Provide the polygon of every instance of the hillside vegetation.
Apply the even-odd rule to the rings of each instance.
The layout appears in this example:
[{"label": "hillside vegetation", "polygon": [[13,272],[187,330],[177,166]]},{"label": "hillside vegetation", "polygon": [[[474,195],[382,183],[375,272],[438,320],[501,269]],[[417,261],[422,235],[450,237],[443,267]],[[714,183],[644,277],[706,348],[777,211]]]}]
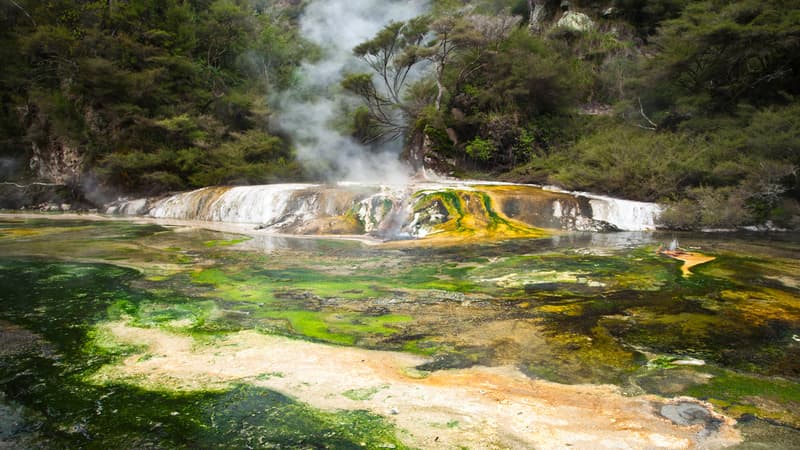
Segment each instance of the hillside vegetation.
[{"label": "hillside vegetation", "polygon": [[0,150],[8,166],[15,163],[18,175],[26,167],[18,162],[33,160],[31,175],[69,184],[95,182],[113,192],[151,193],[221,183],[262,183],[301,178],[302,170],[294,160],[289,141],[268,131],[268,119],[273,112],[266,100],[270,92],[291,84],[295,66],[309,53],[292,23],[295,10],[269,6],[272,2],[237,2],[232,0],[162,1],[141,0],[113,1],[36,1],[0,2],[0,49],[4,63],[0,77],[2,97]]},{"label": "hillside vegetation", "polygon": [[[373,147],[398,138],[405,143],[404,157],[417,167],[423,164],[456,175],[548,184],[667,204],[663,222],[677,228],[741,226],[772,221],[780,226],[800,228],[800,102],[800,1],[730,1],[642,0],[590,1],[514,0],[435,0],[427,16],[392,24],[354,49],[369,71],[347,75],[340,86],[353,97],[342,102],[350,118],[337,126]],[[270,125],[280,111],[267,100],[296,83],[298,65],[324,53],[300,37],[296,22],[308,1],[220,0],[13,1],[0,1],[1,96],[0,123],[0,176],[7,180],[47,180],[71,184],[84,193],[88,184],[113,192],[153,193],[213,184],[241,184],[303,179],[307,176],[294,158],[292,140]]]}]

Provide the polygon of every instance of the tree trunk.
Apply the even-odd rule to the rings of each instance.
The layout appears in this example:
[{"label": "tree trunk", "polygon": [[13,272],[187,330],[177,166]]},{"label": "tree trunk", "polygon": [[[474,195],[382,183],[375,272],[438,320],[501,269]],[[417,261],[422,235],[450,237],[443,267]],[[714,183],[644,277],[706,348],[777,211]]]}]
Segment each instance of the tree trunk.
[{"label": "tree trunk", "polygon": [[415,129],[411,135],[403,156],[407,160],[416,174],[424,171],[424,162],[426,153],[430,150],[430,146],[428,139],[423,130]]},{"label": "tree trunk", "polygon": [[530,12],[529,27],[530,31],[537,34],[542,32],[544,28],[543,20],[544,18],[546,7],[546,0],[528,0],[528,4]]},{"label": "tree trunk", "polygon": [[440,111],[441,107],[441,104],[445,88],[442,80],[443,76],[444,68],[444,63],[440,62],[436,70],[437,74],[436,79],[437,91],[437,95],[435,103],[435,107],[436,111]]}]

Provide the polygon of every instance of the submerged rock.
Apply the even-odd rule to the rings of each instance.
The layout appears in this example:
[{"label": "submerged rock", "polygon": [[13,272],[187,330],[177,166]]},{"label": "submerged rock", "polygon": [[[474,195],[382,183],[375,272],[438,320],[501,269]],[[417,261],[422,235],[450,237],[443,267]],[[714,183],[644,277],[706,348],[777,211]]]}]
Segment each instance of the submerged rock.
[{"label": "submerged rock", "polygon": [[24,354],[35,354],[42,357],[51,358],[56,357],[54,348],[49,344],[39,335],[17,325],[0,319],[0,357],[17,357]]},{"label": "submerged rock", "polygon": [[34,448],[33,442],[37,439],[38,433],[32,430],[33,426],[25,419],[25,411],[23,407],[17,404],[7,401],[4,394],[0,393],[0,448],[4,449],[23,448]]},{"label": "submerged rock", "polygon": [[693,401],[686,400],[664,405],[660,408],[660,415],[668,419],[677,425],[685,426],[702,425],[703,429],[698,435],[702,437],[708,436],[719,430],[724,421],[715,415],[708,407]]}]

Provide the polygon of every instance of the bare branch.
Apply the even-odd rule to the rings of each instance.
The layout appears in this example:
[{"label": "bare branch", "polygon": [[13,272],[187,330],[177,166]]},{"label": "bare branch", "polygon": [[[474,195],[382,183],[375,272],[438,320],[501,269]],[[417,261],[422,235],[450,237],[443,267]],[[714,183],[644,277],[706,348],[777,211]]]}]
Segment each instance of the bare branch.
[{"label": "bare branch", "polygon": [[20,189],[26,189],[32,186],[39,186],[60,187],[67,185],[59,183],[54,183],[34,182],[24,185],[13,182],[0,182],[0,185],[5,185],[14,186]]},{"label": "bare branch", "polygon": [[650,126],[644,126],[636,124],[641,128],[656,131],[658,127],[656,123],[655,123],[648,117],[644,111],[642,103],[640,97],[637,97],[638,102],[639,106],[639,110],[642,117],[648,122]]},{"label": "bare branch", "polygon": [[38,26],[36,22],[30,14],[20,5],[15,1],[13,0],[8,0],[9,2],[25,14],[31,22],[35,28],[36,27]]}]

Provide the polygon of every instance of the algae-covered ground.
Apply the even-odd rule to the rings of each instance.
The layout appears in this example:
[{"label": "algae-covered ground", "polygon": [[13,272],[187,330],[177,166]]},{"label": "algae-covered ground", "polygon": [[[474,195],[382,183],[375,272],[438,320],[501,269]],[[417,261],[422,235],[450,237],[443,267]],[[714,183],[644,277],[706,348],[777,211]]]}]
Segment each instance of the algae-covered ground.
[{"label": "algae-covered ground", "polygon": [[[680,262],[655,253],[660,243],[673,237],[654,234],[575,234],[431,249],[371,246],[355,242],[254,235],[250,237],[196,229],[107,221],[15,220],[0,221],[0,405],[0,442],[20,447],[123,447],[398,448],[424,445],[409,427],[407,412],[389,407],[394,388],[382,381],[354,385],[315,404],[308,385],[320,377],[294,381],[290,366],[225,376],[176,368],[176,364],[206,364],[208,372],[251,332],[309,342],[297,352],[347,348],[408,353],[404,375],[432,385],[435,377],[481,367],[514,368],[532,379],[568,384],[614,384],[625,395],[689,396],[710,402],[718,412],[737,419],[746,445],[800,446],[800,237],[793,235],[680,235],[682,245],[715,258],[683,275]],[[185,359],[169,359],[170,350],[117,334],[113,330],[186,339]],[[436,443],[468,434],[469,419],[439,416],[423,426],[438,433]],[[407,389],[424,389],[417,382],[405,381]],[[496,447],[510,446],[497,436]],[[374,405],[387,401],[386,412]]]}]

